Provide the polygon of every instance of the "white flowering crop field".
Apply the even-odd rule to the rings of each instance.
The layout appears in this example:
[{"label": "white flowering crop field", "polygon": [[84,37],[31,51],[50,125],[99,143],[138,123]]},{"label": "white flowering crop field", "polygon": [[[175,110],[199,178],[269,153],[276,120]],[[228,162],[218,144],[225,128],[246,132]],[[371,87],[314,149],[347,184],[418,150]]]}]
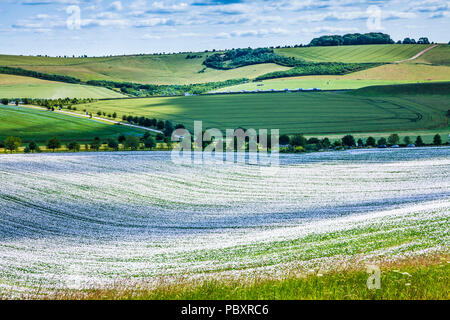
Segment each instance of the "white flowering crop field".
[{"label": "white flowering crop field", "polygon": [[367,150],[315,153],[299,155],[280,155],[281,165],[276,175],[262,175],[257,166],[238,164],[208,165],[178,165],[171,162],[170,153],[159,152],[87,153],[60,154],[0,155],[0,292],[17,294],[42,290],[103,286],[119,281],[136,281],[154,279],[161,276],[206,275],[214,273],[235,274],[267,270],[281,270],[288,265],[306,266],[327,261],[345,261],[349,258],[397,257],[432,252],[449,251],[450,181],[450,147],[434,148]]}]

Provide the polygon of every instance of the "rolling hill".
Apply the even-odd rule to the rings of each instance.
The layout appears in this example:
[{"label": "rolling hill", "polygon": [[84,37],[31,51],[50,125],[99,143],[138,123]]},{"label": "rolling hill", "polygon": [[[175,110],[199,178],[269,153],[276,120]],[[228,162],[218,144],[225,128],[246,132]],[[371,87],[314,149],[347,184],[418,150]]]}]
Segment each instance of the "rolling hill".
[{"label": "rolling hill", "polygon": [[249,128],[269,128],[280,129],[280,133],[304,133],[308,135],[345,133],[414,131],[419,130],[448,130],[448,120],[444,114],[450,107],[449,97],[450,91],[448,82],[440,85],[438,92],[433,93],[417,91],[413,86],[412,92],[396,94],[389,92],[385,94],[380,93],[369,97],[365,91],[346,92],[286,93],[249,94],[181,97],[174,97],[101,101],[81,106],[92,112],[102,111],[119,113],[119,117],[123,115],[143,116],[161,119],[168,119],[192,129],[194,120],[202,120],[205,127],[215,127],[223,130],[228,128],[233,129],[240,127]]},{"label": "rolling hill", "polygon": [[387,62],[393,62],[410,58],[431,45],[422,45],[384,44],[380,44],[378,45],[367,45],[345,46],[328,46],[310,47],[288,48],[276,49],[275,52],[281,55],[302,59],[314,62],[341,62],[354,63]]},{"label": "rolling hill", "polygon": [[323,75],[313,76],[291,77],[266,80],[255,82],[251,82],[219,89],[218,92],[246,90],[257,90],[280,89],[313,88],[317,87],[323,90],[356,89],[368,86],[379,85],[388,85],[414,83],[420,82],[423,83],[441,81],[450,81],[450,66],[445,66],[429,65],[413,63],[403,63],[399,64],[388,64],[344,75]]},{"label": "rolling hill", "polygon": [[[95,58],[58,58],[0,55],[0,66],[16,67],[46,73],[71,76],[85,81],[92,80],[126,81],[130,82],[154,84],[183,84],[208,82],[242,78],[252,79],[262,75],[276,71],[283,71],[290,68],[270,63],[260,64],[242,67],[230,70],[218,70],[207,68],[201,63],[213,52],[203,52],[201,53],[189,54],[185,53],[103,57]],[[394,45],[371,45],[328,47],[309,47],[276,49],[275,53],[314,62],[338,62],[367,63],[378,62],[387,63],[410,58],[429,45]]]},{"label": "rolling hill", "polygon": [[0,106],[0,141],[2,141],[8,136],[14,136],[22,138],[23,142],[35,141],[39,143],[44,143],[49,139],[53,137],[58,137],[64,142],[75,140],[81,142],[92,141],[95,137],[99,137],[103,139],[110,137],[117,137],[121,134],[143,134],[143,130],[133,128],[125,126],[121,126],[104,123],[83,118],[74,117],[55,112],[39,110],[30,108],[10,106]]},{"label": "rolling hill", "polygon": [[154,84],[183,84],[221,81],[246,77],[253,78],[270,72],[286,70],[290,68],[272,64],[254,65],[227,71],[206,69],[202,64],[207,53],[199,53],[200,58],[187,59],[188,54],[154,55],[119,56],[104,58],[55,58],[33,57],[0,56],[0,66],[18,67],[44,73],[66,75],[78,78],[84,81],[95,80],[105,80],[123,82],[130,82]]},{"label": "rolling hill", "polygon": [[25,77],[12,75],[0,74],[0,98],[26,98],[54,99],[70,97],[68,98],[93,98],[97,99],[106,98],[117,98],[126,97],[123,94],[106,88],[83,85],[64,83],[60,82],[48,81],[30,77]]}]

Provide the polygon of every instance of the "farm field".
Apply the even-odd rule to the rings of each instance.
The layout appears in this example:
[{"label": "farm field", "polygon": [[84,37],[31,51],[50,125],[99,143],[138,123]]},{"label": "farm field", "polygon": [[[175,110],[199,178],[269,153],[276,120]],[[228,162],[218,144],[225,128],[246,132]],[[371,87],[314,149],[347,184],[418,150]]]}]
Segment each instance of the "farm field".
[{"label": "farm field", "polygon": [[25,142],[34,141],[38,143],[44,143],[49,139],[56,136],[64,142],[69,141],[77,141],[81,142],[90,141],[97,137],[103,138],[116,137],[122,134],[143,134],[142,130],[135,128],[114,125],[88,119],[69,116],[56,112],[47,111],[29,108],[12,106],[0,106],[0,141],[3,141],[6,137],[11,136],[19,137]]},{"label": "farm field", "polygon": [[382,44],[380,45],[368,45],[346,46],[330,46],[310,47],[286,48],[276,49],[275,52],[279,54],[287,56],[314,62],[354,62],[358,63],[381,62],[393,62],[407,59],[412,57],[416,54],[432,45],[412,45]]},{"label": "farm field", "polygon": [[49,81],[28,77],[17,76],[13,75],[0,74],[0,98],[29,98],[50,99],[67,98],[93,98],[97,99],[104,98],[116,98],[125,97],[125,95],[105,88],[58,82]]},{"label": "farm field", "polygon": [[[0,258],[0,293],[7,297],[50,294],[54,291],[105,288],[116,283],[133,288],[141,282],[150,285],[164,279],[242,279],[252,275],[267,276],[274,281],[288,274],[300,276],[308,274],[332,276],[333,266],[345,267],[357,263],[364,265],[420,256],[448,254],[449,236],[448,230],[450,202],[450,147],[388,150],[355,150],[294,155],[280,155],[281,164],[275,175],[263,175],[259,167],[242,164],[178,165],[170,161],[170,152],[150,153],[146,152],[10,155],[0,155],[0,178],[3,184],[0,190]],[[411,299],[422,284],[421,275],[410,271]],[[355,276],[351,287],[365,286],[366,277]],[[392,289],[383,287],[380,294]]]},{"label": "farm field", "polygon": [[78,78],[85,81],[90,80],[104,80],[159,84],[183,84],[219,81],[242,78],[255,78],[266,73],[290,69],[274,64],[263,64],[244,67],[226,71],[210,69],[205,69],[202,63],[207,54],[197,53],[202,58],[186,59],[188,54],[158,55],[124,56],[119,56],[104,58],[54,58],[32,57],[0,56],[0,65],[22,68],[50,74],[67,75]]},{"label": "farm field", "polygon": [[246,90],[288,89],[305,88],[319,88],[323,90],[356,89],[369,86],[380,85],[389,85],[413,83],[424,83],[446,81],[450,81],[450,66],[441,66],[407,63],[402,63],[398,64],[388,64],[340,76],[312,76],[292,77],[273,79],[247,83],[228,87],[217,90],[219,92]]},{"label": "farm field", "polygon": [[450,45],[447,45],[443,44],[425,53],[421,56],[414,60],[407,63],[422,63],[426,64],[437,65],[450,66]]},{"label": "farm field", "polygon": [[[39,72],[71,76],[84,80],[104,80],[159,84],[183,84],[208,82],[242,78],[252,79],[267,73],[285,70],[289,68],[270,63],[247,66],[231,70],[215,70],[203,67],[203,60],[213,52],[202,52],[201,53],[187,54],[135,55],[92,58],[59,58],[0,55],[0,66],[18,67]],[[316,62],[391,62],[408,59],[429,46],[427,45],[363,45],[359,46],[325,47],[311,47],[276,49],[276,53]],[[189,55],[196,55],[195,59],[185,59]]]},{"label": "farm field", "polygon": [[125,114],[152,117],[171,120],[175,123],[181,123],[192,129],[194,120],[203,120],[203,128],[212,127],[223,129],[234,129],[239,127],[260,129],[278,128],[282,134],[303,133],[307,135],[320,134],[378,132],[390,133],[401,131],[448,130],[448,119],[445,114],[449,108],[448,85],[443,83],[435,94],[422,94],[414,88],[412,97],[409,93],[399,95],[378,93],[371,96],[347,92],[313,92],[222,95],[116,100],[106,100],[80,106],[92,112],[116,112],[120,117]]},{"label": "farm field", "polygon": [[250,91],[257,90],[269,90],[274,89],[276,90],[304,88],[302,89],[318,88],[322,90],[336,90],[357,89],[369,86],[380,85],[390,85],[403,84],[416,83],[419,81],[397,80],[373,80],[353,79],[345,78],[345,76],[306,76],[302,77],[298,77],[274,79],[255,82],[251,82],[219,89],[213,92],[228,92],[226,91],[236,92],[242,90],[246,90]]}]

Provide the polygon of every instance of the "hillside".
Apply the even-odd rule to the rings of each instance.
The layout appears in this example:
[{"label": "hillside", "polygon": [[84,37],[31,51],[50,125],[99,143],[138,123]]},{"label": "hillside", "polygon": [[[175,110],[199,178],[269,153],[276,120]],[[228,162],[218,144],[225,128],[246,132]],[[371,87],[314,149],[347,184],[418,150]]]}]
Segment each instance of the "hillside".
[{"label": "hillside", "polygon": [[155,84],[184,84],[220,81],[245,77],[252,78],[271,72],[285,70],[289,68],[272,64],[253,65],[226,71],[210,69],[206,69],[202,63],[207,54],[199,53],[200,58],[186,59],[189,54],[157,55],[120,56],[105,58],[54,58],[34,57],[0,56],[0,65],[18,67],[44,73],[67,75],[86,81],[91,80],[101,80],[133,82]]},{"label": "hillside", "polygon": [[327,134],[338,133],[411,131],[427,129],[448,129],[448,121],[444,114],[450,108],[448,83],[438,90],[439,95],[421,94],[411,97],[408,93],[401,95],[387,95],[370,97],[343,92],[339,93],[326,92],[318,93],[278,93],[229,95],[136,99],[101,101],[81,106],[92,112],[117,112],[119,116],[126,115],[153,117],[160,119],[169,119],[176,123],[181,123],[191,129],[195,120],[202,120],[205,127],[215,127],[221,129],[242,127],[247,128],[278,128],[283,133]]},{"label": "hillside", "polygon": [[413,61],[409,62],[412,63],[421,63],[434,65],[445,66],[450,66],[450,45],[442,44],[437,47],[427,52],[418,58]]},{"label": "hillside", "polygon": [[142,134],[143,130],[135,129],[130,127],[113,125],[87,119],[70,116],[55,112],[41,110],[21,107],[4,106],[0,106],[0,141],[2,141],[8,136],[14,136],[22,138],[23,142],[28,142],[33,140],[39,143],[44,143],[49,139],[56,136],[64,142],[75,140],[81,142],[92,141],[96,136],[105,139],[113,136],[117,137],[121,134],[134,134],[138,133]]},{"label": "hillside", "polygon": [[[182,84],[221,81],[230,79],[245,78],[252,79],[271,72],[288,70],[289,68],[271,63],[257,64],[229,70],[217,70],[205,67],[202,61],[215,53],[209,52],[191,54],[171,54],[122,56],[91,58],[62,58],[18,56],[0,55],[0,66],[16,67],[46,73],[71,76],[85,81],[92,80],[126,81],[131,82],[155,84]],[[391,62],[409,58],[424,49],[428,45],[363,45],[361,46],[324,47],[309,47],[276,49],[275,53],[289,57],[315,62],[373,63],[383,62]]]},{"label": "hillside", "polygon": [[0,98],[26,98],[54,99],[70,97],[71,98],[93,98],[97,99],[108,98],[117,98],[126,97],[122,94],[105,88],[84,85],[72,84],[50,81],[43,80],[30,77],[26,77],[11,75],[0,74]]},{"label": "hillside", "polygon": [[367,45],[345,46],[308,47],[290,48],[275,49],[275,52],[282,55],[299,59],[303,59],[314,62],[335,62],[358,63],[393,62],[410,58],[431,45],[425,45],[381,44],[379,45]]}]

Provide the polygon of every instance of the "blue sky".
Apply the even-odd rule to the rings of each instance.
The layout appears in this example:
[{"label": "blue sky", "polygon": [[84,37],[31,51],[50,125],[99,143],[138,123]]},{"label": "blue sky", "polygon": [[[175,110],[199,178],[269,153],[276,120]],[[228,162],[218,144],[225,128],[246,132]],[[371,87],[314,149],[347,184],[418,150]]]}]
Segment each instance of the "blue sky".
[{"label": "blue sky", "polygon": [[0,8],[0,54],[86,55],[94,56],[141,53],[195,51],[243,47],[259,47],[307,43],[314,37],[326,34],[341,34],[357,32],[388,32],[395,40],[411,37],[427,36],[431,41],[447,43],[450,39],[450,1],[438,0],[411,1],[395,0],[390,1],[376,0],[343,0],[339,1],[319,0],[314,1],[306,0],[189,0],[171,1],[135,0],[2,0]]}]

